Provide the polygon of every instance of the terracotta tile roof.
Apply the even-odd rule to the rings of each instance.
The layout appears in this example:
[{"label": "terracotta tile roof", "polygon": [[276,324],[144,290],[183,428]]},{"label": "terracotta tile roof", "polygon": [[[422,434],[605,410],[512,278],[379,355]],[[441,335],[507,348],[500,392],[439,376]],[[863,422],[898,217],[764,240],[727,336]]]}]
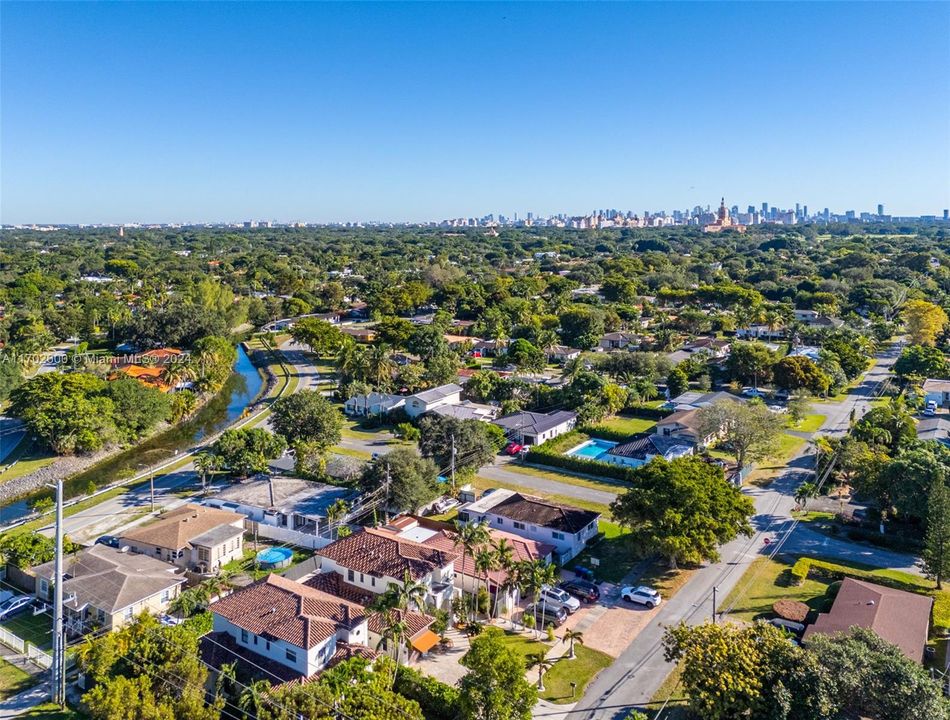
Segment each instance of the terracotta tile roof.
[{"label": "terracotta tile roof", "polygon": [[[378,595],[345,581],[337,572],[328,573],[319,573],[306,580],[304,584],[326,593],[363,606],[369,605]],[[434,621],[433,617],[417,612],[396,610],[397,617],[406,623],[410,639],[414,637],[430,627]],[[383,633],[385,624],[380,614],[367,612],[367,625],[370,632],[379,635]]]},{"label": "terracotta tile roof", "polygon": [[233,524],[237,522],[243,523],[245,516],[237,513],[189,503],[177,509],[168,511],[156,522],[124,532],[121,539],[175,550],[187,548],[190,541],[220,526]]},{"label": "terracotta tile roof", "polygon": [[414,580],[418,580],[434,570],[444,567],[454,562],[458,557],[457,553],[437,549],[415,542],[398,538],[392,534],[381,530],[368,529],[339,540],[317,551],[317,555],[327,558],[348,569],[380,577],[386,576],[400,580],[407,571]]},{"label": "terracotta tile roof", "polygon": [[[492,541],[496,542],[502,539],[506,540],[512,547],[515,562],[547,558],[556,548],[552,545],[541,543],[499,530],[489,529]],[[425,540],[424,544],[444,550],[460,553],[454,564],[455,571],[470,577],[475,577],[475,564],[474,559],[471,555],[463,554],[461,546],[457,545],[454,535],[451,531],[443,530]],[[499,569],[488,573],[489,579],[497,585],[504,582],[507,575],[504,570]],[[484,576],[479,574],[479,580]]]},{"label": "terracotta tile roof", "polygon": [[806,629],[804,640],[816,633],[829,634],[844,632],[855,626],[872,629],[883,639],[898,646],[906,656],[918,662],[922,661],[927,640],[933,599],[928,596],[895,589],[845,577],[830,612],[820,614],[815,622]]},{"label": "terracotta tile roof", "polygon": [[212,604],[209,609],[238,627],[260,635],[278,638],[303,649],[310,649],[334,635],[338,627],[351,628],[365,620],[365,612],[361,606],[295,581],[272,574],[266,578],[238,591]]}]

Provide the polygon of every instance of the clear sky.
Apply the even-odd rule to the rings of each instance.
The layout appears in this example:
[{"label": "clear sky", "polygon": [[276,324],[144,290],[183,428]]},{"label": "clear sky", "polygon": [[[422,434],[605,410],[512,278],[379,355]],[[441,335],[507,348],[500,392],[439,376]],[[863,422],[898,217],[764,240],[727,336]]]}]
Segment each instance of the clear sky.
[{"label": "clear sky", "polygon": [[873,211],[879,201],[893,214],[935,214],[950,206],[950,3],[423,4],[1,3],[0,221],[5,222],[76,222],[421,220],[495,213],[584,213],[596,208],[668,210],[702,204],[770,204]]}]

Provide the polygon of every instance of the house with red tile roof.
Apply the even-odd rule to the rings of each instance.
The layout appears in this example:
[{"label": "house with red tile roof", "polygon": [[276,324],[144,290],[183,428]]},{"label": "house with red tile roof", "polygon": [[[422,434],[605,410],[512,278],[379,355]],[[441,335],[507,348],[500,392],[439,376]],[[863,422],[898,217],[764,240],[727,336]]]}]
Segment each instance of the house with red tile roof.
[{"label": "house with red tile roof", "polygon": [[[210,647],[202,650],[224,662],[242,660],[249,664],[271,669],[269,674],[281,681],[308,678],[326,668],[341,652],[346,653],[353,649],[370,651],[367,613],[361,605],[301,583],[272,574],[211,604],[209,609],[213,616],[213,631],[204,643]],[[226,648],[233,657],[227,659],[221,649]]]}]

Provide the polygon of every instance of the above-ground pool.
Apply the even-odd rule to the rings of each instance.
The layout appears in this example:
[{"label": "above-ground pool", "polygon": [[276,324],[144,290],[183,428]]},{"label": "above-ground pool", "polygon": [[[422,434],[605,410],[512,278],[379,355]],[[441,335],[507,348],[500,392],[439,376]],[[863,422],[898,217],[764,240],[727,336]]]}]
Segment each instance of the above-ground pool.
[{"label": "above-ground pool", "polygon": [[268,548],[259,552],[256,557],[261,566],[265,568],[281,568],[290,564],[293,556],[293,551],[288,548],[275,547]]},{"label": "above-ground pool", "polygon": [[565,455],[587,459],[595,460],[599,459],[619,443],[616,442],[595,438],[593,438],[573,448],[565,453]]}]

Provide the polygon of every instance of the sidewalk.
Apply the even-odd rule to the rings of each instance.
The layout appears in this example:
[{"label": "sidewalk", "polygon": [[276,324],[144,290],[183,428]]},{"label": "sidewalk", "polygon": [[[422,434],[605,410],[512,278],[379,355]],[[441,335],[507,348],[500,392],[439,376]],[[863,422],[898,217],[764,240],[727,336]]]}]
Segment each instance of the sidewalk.
[{"label": "sidewalk", "polygon": [[49,701],[51,697],[51,689],[49,683],[44,682],[19,694],[0,702],[0,720],[17,717],[36,706]]}]

